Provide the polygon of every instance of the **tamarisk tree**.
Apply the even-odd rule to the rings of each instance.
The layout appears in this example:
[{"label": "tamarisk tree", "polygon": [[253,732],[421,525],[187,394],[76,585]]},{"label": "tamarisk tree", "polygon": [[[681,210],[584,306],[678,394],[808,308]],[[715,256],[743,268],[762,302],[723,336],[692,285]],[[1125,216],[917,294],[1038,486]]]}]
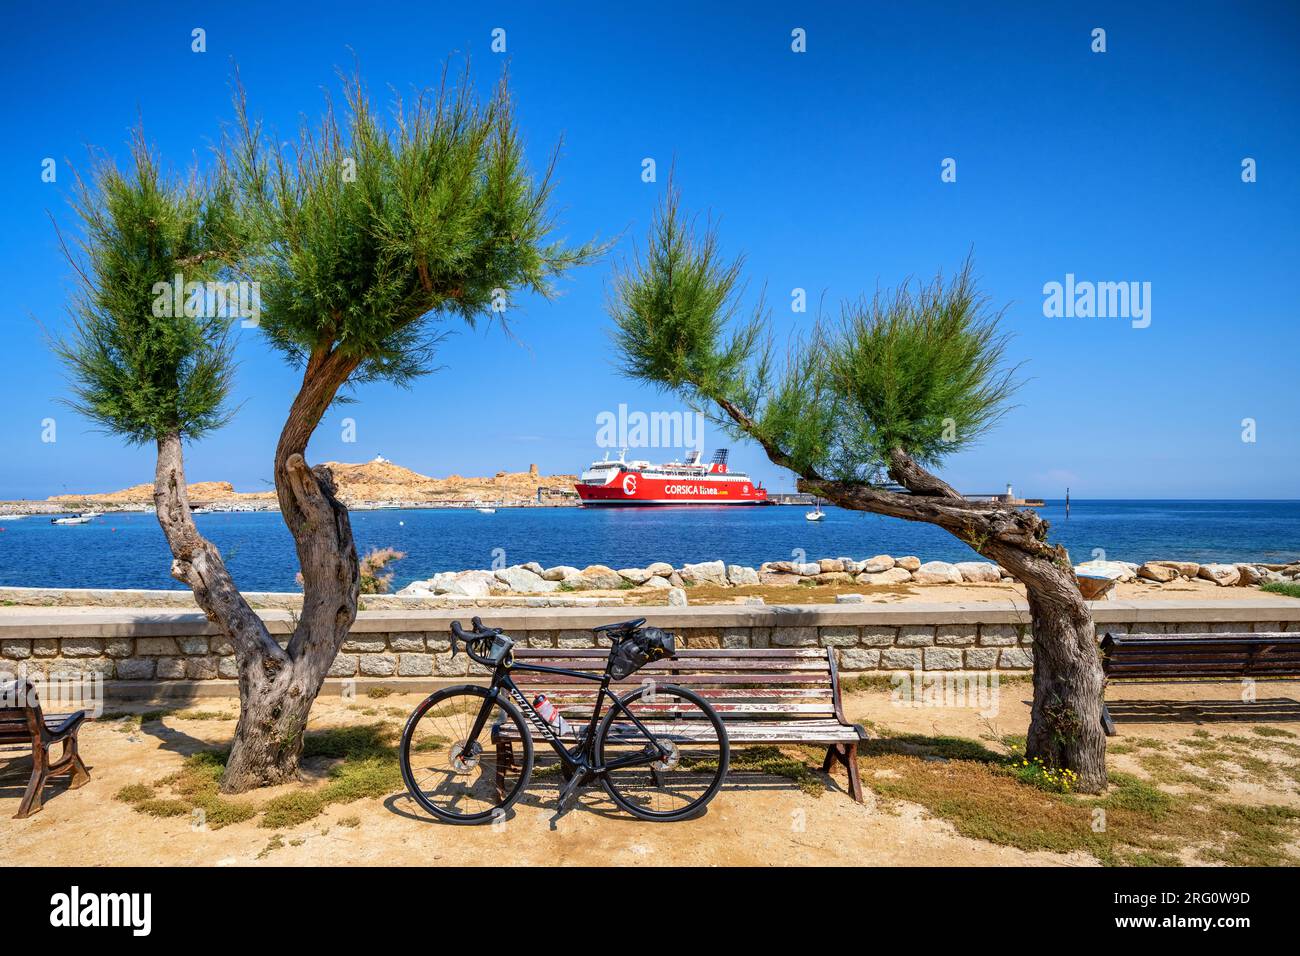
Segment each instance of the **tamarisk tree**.
[{"label": "tamarisk tree", "polygon": [[646,250],[616,272],[608,306],[620,363],[626,375],[674,394],[739,438],[754,439],[774,463],[795,473],[799,489],[845,508],[938,525],[1007,570],[1026,587],[1034,641],[1033,700],[1026,755],[1078,774],[1077,789],[1095,793],[1106,787],[1105,740],[1100,719],[1103,682],[1091,614],[1080,593],[1066,549],[1048,541],[1048,523],[1032,511],[965,499],[931,470],[947,456],[977,440],[1005,413],[1018,382],[1005,362],[1006,338],[999,331],[999,317],[976,287],[969,260],[954,277],[845,305],[838,323],[822,323],[779,356],[771,344],[769,315],[761,305],[747,318],[740,318],[742,260],[723,257],[714,227],[699,228],[684,216],[672,186],[651,227]]},{"label": "tamarisk tree", "polygon": [[[500,317],[514,292],[552,295],[556,278],[599,253],[593,246],[568,247],[553,239],[551,176],[530,173],[505,80],[485,99],[475,94],[467,73],[458,81],[396,104],[391,125],[378,118],[359,79],[345,81],[346,119],[328,107],[318,127],[303,127],[296,142],[280,146],[251,118],[242,87],[235,91],[236,121],[223,138],[214,185],[207,195],[193,190],[159,193],[153,165],[134,181],[103,178],[79,202],[91,264],[76,332],[59,348],[74,375],[82,412],[131,440],[157,443],[155,496],[158,518],[173,555],[172,575],[190,587],[199,606],[235,648],[242,710],[220,788],[231,793],[295,778],[310,709],[355,618],[361,577],[349,516],[327,467],[307,463],[307,445],[322,417],[348,386],[380,379],[403,385],[431,370],[440,322]],[[273,475],[281,514],[296,544],[304,601],[286,645],[281,646],[239,593],[218,552],[195,528],[187,498],[181,443],[220,423],[231,370],[226,321],[150,316],[147,298],[153,280],[220,266],[260,289],[259,329],[269,343],[303,373],[274,452]],[[208,220],[229,224],[239,255],[218,255],[221,243],[208,239]]]}]

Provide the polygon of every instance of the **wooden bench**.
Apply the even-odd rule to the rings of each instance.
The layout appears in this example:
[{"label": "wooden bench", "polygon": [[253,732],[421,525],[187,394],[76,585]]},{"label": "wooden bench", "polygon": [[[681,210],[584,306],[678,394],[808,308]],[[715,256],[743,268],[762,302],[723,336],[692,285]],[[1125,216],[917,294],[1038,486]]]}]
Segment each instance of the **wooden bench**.
[{"label": "wooden bench", "polygon": [[[648,664],[622,682],[611,682],[611,689],[620,695],[636,688],[647,679],[688,688],[707,700],[723,719],[731,746],[750,744],[796,744],[828,747],[822,770],[828,772],[836,761],[846,766],[851,797],[860,803],[863,799],[857,764],[858,743],[868,739],[865,730],[844,717],[833,649],[791,648],[747,650],[681,649],[675,658]],[[599,684],[561,675],[519,672],[515,679],[527,697],[545,692],[569,722],[585,728]],[[607,649],[514,648],[518,661],[579,670],[599,671],[604,668]],[[507,732],[497,735],[498,767],[509,768],[517,732],[506,724]],[[566,743],[577,742],[571,734]]]},{"label": "wooden bench", "polygon": [[[1118,635],[1106,633],[1101,643],[1104,671],[1107,681],[1131,679],[1157,680],[1180,679],[1228,679],[1300,677],[1300,633],[1187,634],[1140,634]],[[1117,730],[1103,700],[1102,721],[1107,735],[1114,736]]]},{"label": "wooden bench", "polygon": [[[79,755],[77,734],[86,716],[85,710],[65,715],[47,715],[43,713],[32,683],[24,680],[0,685],[0,749],[10,750],[30,748],[33,759],[33,771],[15,817],[21,819],[41,810],[43,788],[50,777],[71,773],[70,789],[79,788],[89,781],[90,776]],[[51,762],[49,749],[57,743],[63,744],[59,758]]]}]

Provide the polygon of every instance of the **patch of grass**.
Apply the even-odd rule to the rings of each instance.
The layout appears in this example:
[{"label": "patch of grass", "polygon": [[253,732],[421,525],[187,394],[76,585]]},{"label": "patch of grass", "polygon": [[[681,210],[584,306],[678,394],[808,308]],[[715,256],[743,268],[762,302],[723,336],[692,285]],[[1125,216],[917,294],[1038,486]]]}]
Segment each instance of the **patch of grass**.
[{"label": "patch of grass", "polygon": [[380,723],[362,726],[335,728],[310,734],[305,737],[303,756],[338,759],[340,763],[330,769],[328,782],[314,790],[300,790],[273,798],[264,805],[260,827],[279,828],[294,826],[320,815],[327,806],[336,803],[350,803],[363,798],[384,796],[403,788],[392,727]]},{"label": "patch of grass", "polygon": [[264,859],[273,852],[284,847],[284,842],[283,837],[276,833],[267,844],[257,855],[257,859]]},{"label": "patch of grass", "polygon": [[1266,592],[1273,593],[1295,598],[1300,598],[1300,582],[1291,581],[1293,582],[1267,582],[1259,586],[1260,590]]},{"label": "patch of grass", "polygon": [[1277,806],[1261,807],[1236,805],[1198,792],[1183,795],[1166,792],[1160,784],[1204,775],[1191,772],[1173,754],[1147,753],[1140,760],[1151,781],[1111,769],[1108,792],[1099,795],[1053,792],[1009,766],[1005,757],[972,740],[884,732],[883,738],[867,742],[860,757],[864,782],[886,800],[916,803],[953,825],[962,835],[1028,851],[1087,852],[1106,865],[1177,865],[1189,853],[1204,861],[1246,865],[1293,865],[1300,862],[1283,847],[1300,833],[1300,810]]},{"label": "patch of grass", "polygon": [[1293,738],[1297,736],[1295,733],[1284,729],[1265,726],[1257,726],[1252,728],[1253,732],[1260,736],[1274,738]]},{"label": "patch of grass", "polygon": [[803,792],[817,797],[826,790],[825,781],[802,758],[788,754],[775,746],[742,747],[730,753],[729,771],[757,772],[782,777],[791,781]]},{"label": "patch of grass", "polygon": [[349,815],[338,820],[338,825],[347,828],[358,828],[361,824],[360,817],[355,815]]},{"label": "patch of grass", "polygon": [[124,786],[115,793],[115,799],[123,802],[135,804],[154,798],[156,794],[154,788],[148,785],[138,783]]},{"label": "patch of grass", "polygon": [[378,686],[370,687],[366,692],[368,697],[374,699],[381,699],[390,696],[393,692],[392,688]]},{"label": "patch of grass", "polygon": [[178,719],[200,721],[237,720],[237,715],[227,712],[195,710],[193,711],[182,711],[176,712],[172,715]]}]

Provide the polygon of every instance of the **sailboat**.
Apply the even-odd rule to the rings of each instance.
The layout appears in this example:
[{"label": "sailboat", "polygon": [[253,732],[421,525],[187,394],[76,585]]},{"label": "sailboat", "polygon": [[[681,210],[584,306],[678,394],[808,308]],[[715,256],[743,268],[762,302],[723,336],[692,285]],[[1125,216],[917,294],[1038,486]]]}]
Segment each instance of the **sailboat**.
[{"label": "sailboat", "polygon": [[825,518],[825,514],[820,507],[820,498],[815,499],[815,511],[807,512],[805,515],[806,520],[813,521],[820,521]]}]

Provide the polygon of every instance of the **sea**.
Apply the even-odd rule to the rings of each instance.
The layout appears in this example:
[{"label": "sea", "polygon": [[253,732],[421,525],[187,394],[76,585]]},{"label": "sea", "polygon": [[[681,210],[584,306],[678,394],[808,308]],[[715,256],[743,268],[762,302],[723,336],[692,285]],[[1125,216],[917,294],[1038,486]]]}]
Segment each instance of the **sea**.
[{"label": "sea", "polygon": [[[859,560],[879,554],[916,555],[923,560],[974,560],[979,555],[936,526],[829,507],[822,522],[808,522],[804,506],[732,507],[693,506],[652,508],[499,508],[491,515],[468,509],[367,510],[351,513],[358,549],[393,547],[406,556],[389,566],[395,589],[442,571],[498,567],[535,561],[545,566],[603,564],[616,568],[643,567],[657,560],[679,565],[715,559],[756,567],[765,561],[849,556]],[[1140,562],[1153,559],[1275,563],[1300,561],[1300,501],[1072,500],[1068,519],[1063,501],[1049,501],[1040,511],[1051,523],[1051,539],[1066,544],[1075,563],[1094,558]],[[170,554],[153,514],[108,514],[84,525],[52,525],[47,515],[0,522],[0,586],[182,589],[169,574]],[[237,584],[244,590],[293,592],[298,568],[292,540],[278,512],[218,513],[195,516],[199,530],[218,546]]]}]

